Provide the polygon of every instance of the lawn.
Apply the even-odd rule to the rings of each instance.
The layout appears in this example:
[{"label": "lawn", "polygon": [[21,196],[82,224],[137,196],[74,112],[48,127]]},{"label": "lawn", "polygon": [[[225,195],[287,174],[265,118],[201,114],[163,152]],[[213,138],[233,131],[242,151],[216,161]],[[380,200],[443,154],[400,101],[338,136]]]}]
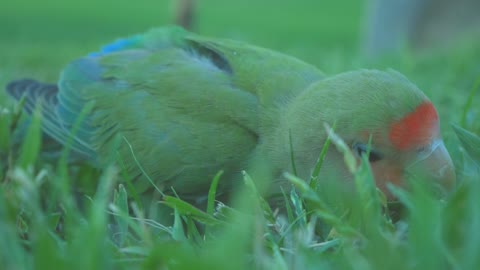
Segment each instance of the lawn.
[{"label": "lawn", "polygon": [[[285,194],[285,215],[278,215],[264,202],[248,174],[244,178],[246,191],[240,194],[235,203],[213,207],[214,193],[208,199],[209,207],[200,211],[174,196],[163,198],[163,204],[175,209],[171,225],[160,217],[145,218],[142,208],[135,199],[135,191],[128,183],[119,184],[117,180],[122,178],[122,168],[112,166],[99,170],[82,163],[70,164],[63,155],[53,156],[40,152],[41,132],[38,117],[26,123],[16,103],[0,90],[0,238],[0,269],[247,269],[251,268],[266,269],[480,269],[480,202],[480,137],[480,42],[459,43],[446,49],[417,54],[407,50],[377,59],[366,58],[362,53],[365,23],[365,1],[347,0],[255,1],[251,0],[237,1],[199,0],[193,31],[204,35],[237,39],[292,55],[318,67],[328,75],[361,68],[394,69],[404,74],[430,97],[439,110],[443,137],[456,167],[458,183],[456,191],[440,201],[420,185],[414,184],[411,191],[395,190],[401,202],[388,204],[378,196],[367,166],[363,165],[355,172],[356,194],[351,200],[336,199],[334,205],[300,179],[290,176],[295,191]],[[54,83],[60,71],[69,61],[93,51],[117,38],[143,32],[151,28],[172,23],[174,16],[174,1],[96,1],[90,0],[71,2],[21,0],[2,3],[0,13],[0,85],[6,85],[9,81],[27,77]],[[19,140],[22,132],[28,135]],[[394,210],[403,208],[400,214]]]}]

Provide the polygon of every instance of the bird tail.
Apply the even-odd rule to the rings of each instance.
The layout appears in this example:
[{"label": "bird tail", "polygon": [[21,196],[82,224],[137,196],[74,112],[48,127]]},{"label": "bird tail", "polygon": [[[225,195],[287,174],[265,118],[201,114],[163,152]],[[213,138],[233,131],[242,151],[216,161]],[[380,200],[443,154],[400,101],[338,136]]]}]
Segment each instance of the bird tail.
[{"label": "bird tail", "polygon": [[72,141],[67,139],[72,136],[69,128],[64,125],[62,120],[56,110],[58,103],[58,85],[52,84],[42,83],[32,79],[20,79],[22,80],[11,81],[6,87],[6,92],[17,100],[19,101],[24,99],[23,109],[30,115],[39,107],[42,118],[42,129],[48,136],[45,138],[50,142],[53,137],[59,144],[64,144],[69,141],[71,141],[71,148],[86,158],[93,156],[92,150],[74,136]]},{"label": "bird tail", "polygon": [[35,107],[40,99],[44,102],[46,108],[54,108],[58,102],[57,98],[58,88],[55,84],[49,84],[41,83],[35,80],[29,79],[20,79],[22,80],[12,81],[6,86],[6,90],[9,95],[13,97],[17,100],[21,100],[23,96],[25,99],[24,109],[30,114],[31,114],[35,108]]}]

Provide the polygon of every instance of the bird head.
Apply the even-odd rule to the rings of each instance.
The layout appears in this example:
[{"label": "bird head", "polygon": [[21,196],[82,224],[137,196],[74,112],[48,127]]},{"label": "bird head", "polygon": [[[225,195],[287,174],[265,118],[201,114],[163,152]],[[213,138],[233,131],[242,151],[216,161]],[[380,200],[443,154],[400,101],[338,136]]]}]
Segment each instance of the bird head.
[{"label": "bird head", "polygon": [[[389,199],[394,198],[387,188],[387,183],[405,187],[408,177],[414,176],[432,183],[446,191],[451,190],[455,185],[455,176],[454,167],[440,135],[438,114],[432,102],[413,84],[400,73],[393,71],[360,70],[341,74],[318,82],[312,85],[292,102],[285,115],[284,126],[290,133],[294,156],[301,176],[308,177],[326,138],[324,123],[335,124],[335,133],[345,141],[357,158],[359,163],[362,155],[369,150],[369,162],[377,186],[386,194]],[[345,165],[341,154],[334,149],[329,149],[319,178],[331,177],[344,179],[348,182],[352,177]],[[371,148],[367,146],[371,137]],[[285,136],[282,143],[287,144]]]}]

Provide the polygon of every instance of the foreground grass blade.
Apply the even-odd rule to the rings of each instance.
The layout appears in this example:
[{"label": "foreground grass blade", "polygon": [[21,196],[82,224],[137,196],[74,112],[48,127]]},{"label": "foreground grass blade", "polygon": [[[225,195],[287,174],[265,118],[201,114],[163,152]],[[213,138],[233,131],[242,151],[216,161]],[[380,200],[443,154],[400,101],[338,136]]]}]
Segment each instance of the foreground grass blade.
[{"label": "foreground grass blade", "polygon": [[479,167],[480,165],[480,137],[471,132],[468,131],[456,125],[453,125],[454,130],[461,143],[463,147],[467,152],[474,160]]},{"label": "foreground grass blade", "polygon": [[29,127],[23,144],[21,154],[19,160],[19,164],[21,167],[26,169],[30,165],[31,165],[36,161],[40,151],[42,138],[40,106],[37,106],[35,110]]},{"label": "foreground grass blade", "polygon": [[163,199],[162,203],[172,208],[177,210],[181,215],[190,216],[194,219],[202,223],[209,225],[214,225],[222,222],[211,215],[180,199],[175,197],[166,195]]}]

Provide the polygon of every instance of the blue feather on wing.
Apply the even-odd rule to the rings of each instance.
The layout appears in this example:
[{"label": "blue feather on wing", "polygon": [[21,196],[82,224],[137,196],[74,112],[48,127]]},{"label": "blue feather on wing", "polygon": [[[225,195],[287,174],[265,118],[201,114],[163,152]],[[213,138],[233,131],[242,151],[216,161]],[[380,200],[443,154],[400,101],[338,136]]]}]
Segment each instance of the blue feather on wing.
[{"label": "blue feather on wing", "polygon": [[97,57],[124,50],[131,49],[137,47],[140,42],[140,36],[137,35],[129,38],[119,39],[115,41],[114,42],[104,46],[97,52],[90,53],[89,56],[93,57]]}]

